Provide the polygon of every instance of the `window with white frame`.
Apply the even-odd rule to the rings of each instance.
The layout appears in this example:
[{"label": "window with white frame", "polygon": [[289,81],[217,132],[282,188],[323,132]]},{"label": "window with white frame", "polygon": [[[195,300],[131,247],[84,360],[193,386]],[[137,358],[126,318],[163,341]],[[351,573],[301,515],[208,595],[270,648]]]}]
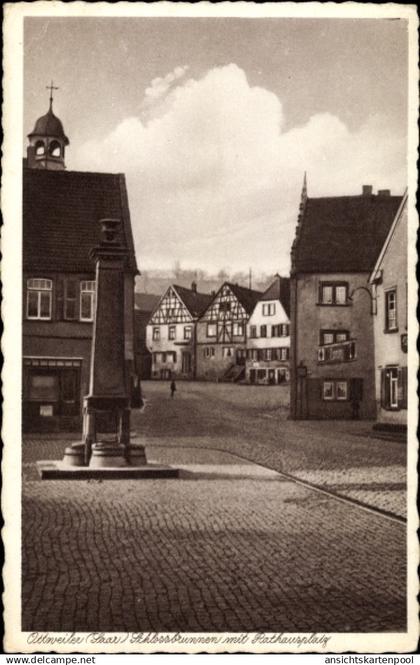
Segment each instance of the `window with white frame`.
[{"label": "window with white frame", "polygon": [[276,308],[275,303],[266,303],[262,305],[262,312],[263,316],[271,316],[275,314],[276,310]]},{"label": "window with white frame", "polygon": [[322,346],[346,341],[349,340],[349,331],[345,330],[320,330],[320,344]]},{"label": "window with white frame", "polygon": [[217,331],[217,324],[212,323],[208,323],[207,326],[207,337],[216,337]]},{"label": "window with white frame", "polygon": [[175,340],[176,338],[176,326],[172,325],[171,324],[168,328],[168,339],[171,340]]},{"label": "window with white frame", "polygon": [[385,332],[392,332],[398,330],[397,311],[397,293],[396,289],[392,289],[385,292]]},{"label": "window with white frame", "polygon": [[159,341],[160,339],[160,328],[158,327],[153,327],[152,336],[153,341]]},{"label": "window with white frame", "polygon": [[185,326],[184,329],[184,340],[190,340],[192,336],[192,327],[190,326]]},{"label": "window with white frame", "polygon": [[26,314],[28,319],[49,320],[51,319],[52,298],[52,280],[41,278],[32,278],[27,280],[27,303]]},{"label": "window with white frame", "polygon": [[323,380],[322,396],[324,401],[348,401],[348,384],[347,380]]},{"label": "window with white frame", "polygon": [[348,304],[348,284],[341,282],[321,282],[320,285],[319,302],[323,305],[344,305]]},{"label": "window with white frame", "polygon": [[95,301],[95,280],[90,280],[88,281],[82,281],[80,285],[80,321],[93,321],[94,317]]},{"label": "window with white frame", "polygon": [[240,322],[234,322],[233,325],[233,335],[236,336],[240,336],[244,334],[244,324]]}]

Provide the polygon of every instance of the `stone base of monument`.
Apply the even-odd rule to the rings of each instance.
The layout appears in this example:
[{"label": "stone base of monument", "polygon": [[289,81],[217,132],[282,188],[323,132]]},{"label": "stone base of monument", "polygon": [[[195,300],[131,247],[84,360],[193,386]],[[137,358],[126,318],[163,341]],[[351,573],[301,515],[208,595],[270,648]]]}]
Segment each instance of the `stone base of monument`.
[{"label": "stone base of monument", "polygon": [[38,473],[43,480],[56,480],[61,479],[72,480],[95,479],[137,479],[160,478],[179,478],[179,469],[164,465],[147,463],[144,446],[131,445],[126,449],[115,442],[109,441],[93,443],[89,465],[85,464],[84,457],[84,445],[78,442],[66,448],[62,461],[44,460],[37,462]]}]

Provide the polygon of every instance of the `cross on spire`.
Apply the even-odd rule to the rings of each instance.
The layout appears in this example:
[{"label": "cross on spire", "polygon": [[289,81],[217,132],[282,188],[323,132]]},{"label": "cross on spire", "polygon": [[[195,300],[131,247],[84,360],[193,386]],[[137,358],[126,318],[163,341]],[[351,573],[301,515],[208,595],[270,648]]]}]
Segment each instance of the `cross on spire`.
[{"label": "cross on spire", "polygon": [[52,110],[53,96],[53,90],[58,90],[59,88],[53,85],[53,81],[52,80],[50,86],[45,86],[47,87],[45,88],[50,90],[50,96],[49,100],[50,104],[50,110]]}]

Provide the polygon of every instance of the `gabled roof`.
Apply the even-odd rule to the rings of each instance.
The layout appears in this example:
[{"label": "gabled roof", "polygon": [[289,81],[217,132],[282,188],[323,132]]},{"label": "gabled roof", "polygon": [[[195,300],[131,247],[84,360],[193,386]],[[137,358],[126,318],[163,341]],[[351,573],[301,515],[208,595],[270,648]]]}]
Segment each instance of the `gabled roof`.
[{"label": "gabled roof", "polygon": [[257,291],[228,282],[226,282],[221,288],[226,285],[228,286],[249,315],[251,314],[256,304],[262,296],[261,292]]},{"label": "gabled roof", "polygon": [[407,206],[408,198],[408,190],[406,189],[400,205],[388,234],[386,238],[378,258],[370,276],[369,282],[372,283],[375,281],[378,272],[380,271],[383,260],[387,252],[392,239],[395,233],[397,227],[403,217],[403,213]]},{"label": "gabled roof", "polygon": [[212,295],[200,293],[195,290],[177,285],[173,285],[173,287],[193,317],[199,317],[204,311],[210,303],[213,297]]},{"label": "gabled roof", "polygon": [[371,272],[402,199],[402,196],[380,195],[351,196],[314,198],[307,198],[302,213],[292,254],[292,272],[324,272],[328,273],[345,272]]},{"label": "gabled roof", "polygon": [[94,264],[89,255],[90,250],[100,242],[100,230],[99,219],[104,218],[119,218],[122,223],[120,241],[129,251],[129,270],[137,271],[124,174],[116,174],[38,169],[24,167],[23,172],[23,267],[24,271],[90,272],[94,271]]},{"label": "gabled roof", "polygon": [[260,301],[279,300],[285,312],[288,317],[290,316],[290,279],[277,275],[276,278],[263,294]]},{"label": "gabled roof", "polygon": [[143,293],[135,292],[135,310],[148,313],[152,312],[160,301],[160,296],[152,294]]}]

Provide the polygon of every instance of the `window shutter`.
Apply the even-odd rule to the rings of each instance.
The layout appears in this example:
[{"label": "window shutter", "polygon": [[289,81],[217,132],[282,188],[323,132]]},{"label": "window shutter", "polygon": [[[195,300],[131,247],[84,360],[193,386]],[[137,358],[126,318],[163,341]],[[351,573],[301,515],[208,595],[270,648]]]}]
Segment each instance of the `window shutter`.
[{"label": "window shutter", "polygon": [[386,369],[382,369],[381,372],[381,406],[385,408],[388,408],[387,400],[386,381]]},{"label": "window shutter", "polygon": [[402,367],[398,369],[398,407],[401,409],[407,409],[407,367]]},{"label": "window shutter", "polygon": [[56,299],[55,316],[56,320],[64,320],[64,280],[60,278],[56,282]]}]

